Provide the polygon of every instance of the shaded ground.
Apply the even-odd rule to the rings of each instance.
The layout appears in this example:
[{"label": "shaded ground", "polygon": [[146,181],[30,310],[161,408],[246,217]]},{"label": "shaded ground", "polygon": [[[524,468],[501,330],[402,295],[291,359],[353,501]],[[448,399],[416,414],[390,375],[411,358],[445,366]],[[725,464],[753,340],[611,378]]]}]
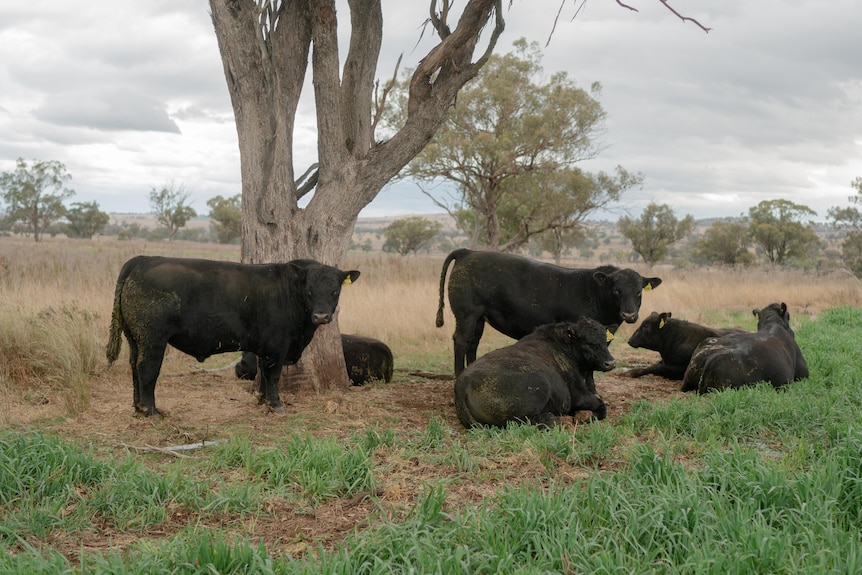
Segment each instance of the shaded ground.
[{"label": "shaded ground", "polygon": [[[32,403],[16,401],[1,413],[8,424],[35,427],[91,444],[98,453],[125,457],[128,452],[137,454],[154,468],[173,458],[159,449],[204,441],[222,441],[237,433],[251,437],[256,445],[268,445],[292,429],[321,436],[349,437],[366,428],[393,429],[396,433],[415,434],[425,429],[433,416],[446,422],[453,437],[465,433],[454,412],[453,378],[427,377],[397,369],[393,381],[313,396],[298,396],[282,389],[287,415],[275,415],[257,403],[249,391],[250,382],[235,379],[232,367],[204,370],[192,359],[175,352],[168,357],[156,390],[157,404],[165,417],[147,418],[134,415],[131,403],[131,378],[127,364],[119,362],[92,383],[89,409],[74,418],[63,418],[62,400],[49,396]],[[265,502],[267,514],[250,522],[239,517],[218,527],[238,530],[263,539],[272,553],[287,552],[296,555],[315,545],[334,546],[340,544],[348,533],[364,526],[380,514],[397,519],[407,513],[427,482],[457,475],[457,470],[416,458],[402,459],[397,449],[381,447],[376,454],[386,470],[376,493],[364,493],[352,498],[329,501],[312,508],[272,497]],[[480,482],[459,478],[447,485],[447,501],[456,506],[479,502],[505,485],[547,475],[539,460],[526,454],[510,461],[482,461],[487,478]],[[658,401],[681,395],[679,383],[652,377],[630,379],[620,370],[596,374],[597,386],[608,407],[608,418],[613,422],[639,400]],[[121,547],[144,538],[164,538],[192,524],[207,524],[205,519],[185,516],[178,508],[157,530],[142,534],[117,533],[108,528],[98,532],[57,537],[46,543],[74,558],[80,549],[102,550]],[[647,364],[658,357],[650,352],[627,351],[626,364]],[[563,465],[558,470],[563,479],[583,476],[586,470]],[[573,426],[590,424],[573,420]]]}]

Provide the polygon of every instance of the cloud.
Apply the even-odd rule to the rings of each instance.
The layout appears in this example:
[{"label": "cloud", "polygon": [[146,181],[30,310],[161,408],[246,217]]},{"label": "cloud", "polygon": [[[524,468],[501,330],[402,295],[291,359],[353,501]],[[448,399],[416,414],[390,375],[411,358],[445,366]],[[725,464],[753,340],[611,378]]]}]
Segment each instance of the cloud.
[{"label": "cloud", "polygon": [[108,131],[129,130],[180,133],[179,127],[168,115],[165,104],[151,96],[118,88],[94,93],[66,93],[57,95],[51,94],[33,114],[37,119],[62,126],[69,126]]}]

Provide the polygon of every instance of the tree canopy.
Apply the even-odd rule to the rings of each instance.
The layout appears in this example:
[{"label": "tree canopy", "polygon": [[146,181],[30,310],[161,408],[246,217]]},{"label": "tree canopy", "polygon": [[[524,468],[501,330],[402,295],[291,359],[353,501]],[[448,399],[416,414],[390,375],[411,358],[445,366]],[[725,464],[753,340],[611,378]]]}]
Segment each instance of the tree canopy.
[{"label": "tree canopy", "polygon": [[411,252],[415,253],[427,245],[438,233],[443,225],[439,222],[432,221],[420,216],[412,216],[396,220],[389,224],[384,231],[385,241],[394,248],[396,252],[403,256]]},{"label": "tree canopy", "polygon": [[15,170],[0,174],[0,187],[3,199],[7,204],[6,220],[13,225],[19,224],[26,234],[32,233],[35,241],[40,241],[47,227],[64,216],[66,212],[63,202],[75,195],[75,191],[65,186],[71,177],[64,164],[58,161],[45,161],[33,160],[32,164],[18,157]]},{"label": "tree canopy", "polygon": [[111,219],[108,214],[100,210],[98,202],[94,201],[91,202],[75,202],[67,209],[65,215],[68,222],[66,227],[68,235],[72,237],[91,239],[96,234],[102,232]]},{"label": "tree canopy", "polygon": [[856,191],[855,195],[850,195],[848,199],[852,205],[848,207],[833,207],[828,210],[829,217],[832,221],[833,226],[840,230],[844,230],[846,234],[842,242],[842,255],[845,265],[858,277],[862,277],[862,209],[862,177],[857,177],[850,184]]},{"label": "tree canopy", "polygon": [[635,219],[628,216],[621,217],[618,222],[621,233],[631,242],[633,249],[647,264],[652,265],[661,261],[666,257],[669,246],[683,238],[693,230],[695,222],[693,216],[687,215],[681,220],[677,219],[669,205],[650,202],[639,218]]},{"label": "tree canopy", "polygon": [[168,230],[168,241],[172,241],[178,230],[186,225],[189,220],[197,215],[195,210],[186,203],[190,195],[190,191],[182,184],[176,185],[172,182],[159,189],[152,188],[149,196],[152,213],[156,215],[159,223]]},{"label": "tree canopy", "polygon": [[225,198],[220,195],[214,197],[207,200],[207,205],[210,209],[209,215],[219,243],[228,244],[240,238],[241,234],[242,213],[241,210],[241,196],[238,194],[229,198]]},{"label": "tree canopy", "polygon": [[754,254],[748,249],[751,242],[747,220],[743,219],[725,219],[716,221],[706,230],[701,238],[697,241],[694,254],[698,258],[708,264],[741,265],[751,265],[754,261]]},{"label": "tree canopy", "polygon": [[[586,214],[618,198],[624,191],[642,180],[619,167],[615,176],[602,173],[595,176],[574,167],[577,162],[595,157],[600,147],[597,141],[606,115],[598,100],[601,84],[593,83],[589,91],[580,88],[562,71],[544,80],[540,47],[521,38],[515,42],[513,53],[491,56],[479,76],[459,93],[457,105],[450,109],[443,124],[433,139],[403,171],[402,176],[426,183],[450,182],[448,198],[438,197],[426,191],[439,206],[457,217],[462,229],[472,237],[471,244],[508,252],[519,248],[536,236],[547,233],[561,241],[566,231],[578,228]],[[401,113],[393,116],[398,123],[404,110],[402,102]]]},{"label": "tree canopy", "polygon": [[805,205],[797,204],[785,199],[763,200],[749,209],[749,231],[753,240],[769,262],[781,265],[789,258],[806,256],[810,248],[819,245],[819,240],[810,222],[802,222],[803,218],[816,215],[815,211]]}]

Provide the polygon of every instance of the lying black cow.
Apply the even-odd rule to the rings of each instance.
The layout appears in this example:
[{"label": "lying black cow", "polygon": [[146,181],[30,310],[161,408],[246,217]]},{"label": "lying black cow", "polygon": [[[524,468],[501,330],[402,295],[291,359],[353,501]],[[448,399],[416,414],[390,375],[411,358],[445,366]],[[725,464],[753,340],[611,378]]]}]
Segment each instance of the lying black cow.
[{"label": "lying black cow", "polygon": [[[382,341],[365,336],[342,334],[341,339],[348,377],[353,385],[362,385],[372,380],[390,381],[393,374],[394,364],[391,349]],[[251,352],[244,352],[235,367],[236,376],[241,379],[254,380],[257,373],[257,356]]]},{"label": "lying black cow", "polygon": [[129,344],[134,391],[133,404],[136,411],[149,415],[157,414],[154,392],[167,344],[202,361],[214,354],[242,350],[255,352],[261,358],[262,374],[260,385],[261,401],[266,401],[274,411],[283,411],[277,389],[282,367],[297,362],[319,326],[330,322],[337,306],[342,285],[348,285],[359,277],[359,271],[344,271],[310,260],[297,260],[286,263],[252,265],[220,261],[143,256],[129,259],[120,271],[116,286],[109,341],[106,354],[110,365],[119,355],[122,331]]},{"label": "lying black cow", "polygon": [[718,337],[730,333],[740,333],[742,330],[712,328],[683,320],[673,319],[671,312],[652,312],[641,324],[628,340],[629,345],[634,348],[643,348],[659,352],[662,359],[653,365],[629,370],[625,375],[636,378],[651,374],[674,380],[682,380],[692,354],[699,343],[708,337]]},{"label": "lying black cow", "polygon": [[558,416],[575,415],[576,411],[591,410],[596,418],[603,419],[606,415],[606,406],[597,393],[593,374],[594,370],[608,371],[614,368],[616,362],[608,350],[611,333],[617,326],[605,327],[593,319],[581,318],[573,322],[565,322],[541,326],[512,345],[492,351],[472,363],[457,377],[455,385],[455,407],[459,419],[466,428],[481,425],[505,426],[508,421],[520,421],[549,426],[555,425]]},{"label": "lying black cow", "polygon": [[605,266],[593,269],[569,269],[509,254],[459,249],[450,253],[444,261],[440,278],[439,299],[436,326],[443,326],[444,288],[447,270],[451,262],[456,262],[449,277],[449,302],[456,321],[454,339],[454,371],[457,376],[475,359],[486,320],[497,331],[519,340],[540,325],[574,320],[578,317],[589,317],[603,324],[633,323],[637,320],[643,291],[657,287],[663,281],[657,277],[644,278],[634,270]]},{"label": "lying black cow", "polygon": [[785,303],[774,303],[761,310],[752,310],[758,320],[757,332],[727,334],[717,338],[709,338],[700,343],[693,354],[689,365],[684,375],[682,391],[696,391],[700,393],[727,388],[735,388],[763,381],[767,381],[777,388],[793,381],[808,377],[809,371],[802,353],[794,338],[794,333],[789,324],[790,317]]}]

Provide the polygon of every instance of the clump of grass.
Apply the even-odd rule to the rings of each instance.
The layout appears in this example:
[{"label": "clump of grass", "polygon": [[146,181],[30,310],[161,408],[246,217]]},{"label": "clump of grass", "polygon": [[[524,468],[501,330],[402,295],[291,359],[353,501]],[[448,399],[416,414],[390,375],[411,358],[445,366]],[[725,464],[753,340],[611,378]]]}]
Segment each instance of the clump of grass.
[{"label": "clump of grass", "polygon": [[35,313],[20,311],[7,314],[0,326],[0,379],[6,387],[24,391],[24,397],[35,403],[49,401],[53,394],[58,393],[62,396],[67,412],[74,415],[88,408],[90,399],[89,379],[96,373],[102,351],[102,344],[96,336],[99,317],[94,312],[71,306],[47,307]]}]

